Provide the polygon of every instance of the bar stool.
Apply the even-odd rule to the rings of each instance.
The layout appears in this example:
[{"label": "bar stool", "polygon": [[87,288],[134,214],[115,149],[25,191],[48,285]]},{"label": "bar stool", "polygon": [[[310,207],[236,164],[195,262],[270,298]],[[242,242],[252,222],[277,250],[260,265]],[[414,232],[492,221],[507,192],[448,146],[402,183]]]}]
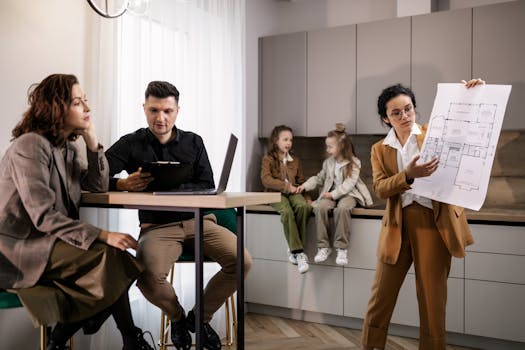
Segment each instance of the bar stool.
[{"label": "bar stool", "polygon": [[[0,289],[0,309],[5,309],[23,307],[23,306],[17,294]],[[40,350],[46,350],[47,343],[48,328],[51,328],[46,325],[40,325]],[[69,341],[69,346],[71,350],[73,349],[73,336]],[[53,290],[48,292],[54,294]],[[46,293],[47,292],[44,291],[48,289],[41,289]],[[41,288],[47,288],[46,286]]]},{"label": "bar stool", "polygon": [[[235,299],[232,293],[226,300],[224,304],[225,308],[226,334],[226,343],[222,344],[229,348],[233,345],[237,345],[237,337]],[[159,350],[167,350],[168,347],[173,347],[169,339],[170,323],[171,323],[164,311],[161,311],[161,320],[159,342]],[[174,266],[170,270],[169,280],[172,285],[173,281]],[[183,262],[180,258],[177,262]],[[192,262],[188,260],[187,262]]]},{"label": "bar stool", "polygon": [[[235,303],[235,299],[232,293],[226,300],[224,304],[225,306],[226,334],[226,345],[229,349],[233,345],[237,346],[237,324]],[[216,217],[218,225],[225,227],[235,234],[237,231],[236,210],[232,208],[230,209],[224,209],[209,211],[205,214],[214,214]],[[159,342],[159,350],[167,350],[168,347],[174,347],[169,341],[168,335],[170,328],[170,321],[163,310],[161,313],[161,320]],[[192,252],[183,252],[176,263],[185,262],[194,262],[195,260]],[[174,266],[176,265],[173,265],[170,270],[169,277],[170,284],[173,284]],[[214,262],[205,258],[205,262]]]}]

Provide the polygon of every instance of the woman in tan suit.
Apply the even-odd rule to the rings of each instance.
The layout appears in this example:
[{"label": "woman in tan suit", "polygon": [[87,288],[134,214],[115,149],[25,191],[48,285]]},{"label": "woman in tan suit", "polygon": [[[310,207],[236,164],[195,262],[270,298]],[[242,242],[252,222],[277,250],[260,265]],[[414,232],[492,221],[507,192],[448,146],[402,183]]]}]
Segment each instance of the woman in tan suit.
[{"label": "woman in tan suit", "polygon": [[[80,189],[97,192],[107,191],[108,185],[108,165],[101,146],[97,140],[85,97],[75,75],[54,74],[46,78],[29,93],[30,106],[12,133],[14,139],[0,163],[0,261],[0,288],[14,290],[19,296],[35,324],[55,324],[47,349],[66,349],[65,342],[82,326],[87,334],[96,332],[104,320],[112,314],[122,335],[125,350],[152,349],[143,338],[142,331],[133,324],[127,291],[142,269],[125,249],[137,247],[137,241],[130,235],[102,230],[79,220]],[[86,146],[87,164],[81,160],[79,146],[73,142],[79,135],[84,139]],[[41,300],[42,289],[55,291],[53,300]]]},{"label": "woman in tan suit", "polygon": [[[371,156],[374,189],[378,196],[387,200],[378,245],[378,263],[367,313],[363,324],[362,345],[363,350],[384,349],[389,325],[399,291],[410,266],[414,263],[420,319],[420,337],[419,350],[442,350],[446,349],[445,328],[445,318],[447,291],[447,281],[450,269],[452,256],[461,258],[465,256],[465,247],[474,243],[462,208],[439,202],[407,192],[415,178],[430,176],[438,168],[437,158],[422,164],[416,164],[426,129],[415,124],[416,98],[410,89],[400,85],[395,85],[384,89],[378,99],[378,111],[382,122],[391,128],[386,137],[372,146]],[[474,79],[464,83],[467,89],[485,82],[480,79]]]}]

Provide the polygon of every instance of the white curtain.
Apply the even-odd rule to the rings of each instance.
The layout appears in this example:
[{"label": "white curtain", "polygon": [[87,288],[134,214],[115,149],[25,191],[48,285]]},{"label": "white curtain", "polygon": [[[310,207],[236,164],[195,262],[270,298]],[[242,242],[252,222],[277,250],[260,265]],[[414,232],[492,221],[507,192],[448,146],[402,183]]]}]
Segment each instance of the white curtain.
[{"label": "white curtain", "polygon": [[[240,140],[228,185],[228,191],[240,191],[244,184],[241,177],[243,165],[242,152],[244,148],[243,126],[243,53],[245,0],[150,0],[148,12],[140,15],[128,11],[120,18],[110,23],[106,20],[96,19],[92,21],[92,34],[100,39],[91,41],[91,66],[107,65],[107,68],[88,68],[92,93],[92,109],[107,116],[96,123],[102,141],[107,147],[123,135],[147,126],[142,107],[146,85],[153,80],[165,80],[175,85],[180,91],[180,110],[176,124],[178,128],[195,132],[203,137],[217,184],[230,133],[236,134]],[[153,333],[153,337],[157,342],[160,323],[160,310],[148,303],[136,287],[132,287],[130,293],[133,315],[138,326]],[[93,216],[99,225],[115,231],[133,233],[137,238],[139,231],[136,210],[110,210],[110,215]],[[174,286],[185,311],[194,306],[194,264],[177,264]],[[119,348],[120,336],[111,320],[89,341],[91,349]],[[215,316],[211,323],[222,337],[225,333],[224,312],[222,308]],[[217,264],[205,264],[205,283],[219,268]]]},{"label": "white curtain", "polygon": [[[153,80],[166,80],[175,85],[180,91],[180,110],[176,125],[182,129],[194,131],[202,136],[206,145],[217,183],[230,132],[240,136],[243,129],[242,107],[243,84],[243,34],[244,0],[201,0],[197,1],[183,0],[152,0],[147,16],[137,16],[127,12],[119,23],[118,36],[117,122],[112,137],[113,141],[123,134],[147,125],[141,106],[144,99],[144,93],[147,83]],[[229,188],[229,191],[241,189],[241,157],[236,157]]]}]

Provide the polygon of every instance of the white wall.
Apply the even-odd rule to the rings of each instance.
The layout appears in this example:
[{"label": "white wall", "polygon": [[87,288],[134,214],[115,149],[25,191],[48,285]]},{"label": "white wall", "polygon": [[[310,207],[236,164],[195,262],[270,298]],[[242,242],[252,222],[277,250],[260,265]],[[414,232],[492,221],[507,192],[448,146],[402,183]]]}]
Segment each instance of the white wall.
[{"label": "white wall", "polygon": [[[287,1],[265,0],[246,0],[246,43],[245,47],[246,67],[245,95],[246,117],[246,138],[247,142],[246,161],[247,190],[258,190],[259,164],[262,154],[258,139],[259,82],[258,77],[258,37],[345,25],[373,21],[410,15],[410,3],[417,4],[422,0],[307,0]],[[437,6],[441,10],[456,9],[505,2],[510,0],[439,0]],[[428,8],[435,8],[435,3],[429,0],[424,0]]]},{"label": "white wall", "polygon": [[0,59],[0,75],[1,79],[0,90],[2,110],[2,128],[0,128],[0,152],[2,156],[9,144],[12,129],[20,119],[27,106],[27,89],[33,83],[38,82],[48,75],[54,73],[73,73],[82,81],[85,75],[86,31],[86,13],[87,6],[85,1],[55,0],[36,1],[32,0],[1,0],[0,5],[0,45],[2,52]]},{"label": "white wall", "polygon": [[[90,15],[86,1],[56,0],[0,0],[0,45],[2,52],[0,59],[0,99],[2,108],[0,134],[0,157],[4,154],[10,143],[12,129],[18,123],[27,107],[27,90],[31,84],[39,82],[48,75],[54,73],[68,73],[75,74],[82,84],[86,75],[87,60],[86,60],[88,32],[86,25]],[[37,349],[39,342],[39,329],[33,327],[25,310],[20,309],[0,310],[0,349]],[[90,339],[80,336],[78,340],[79,349],[85,348]]]}]

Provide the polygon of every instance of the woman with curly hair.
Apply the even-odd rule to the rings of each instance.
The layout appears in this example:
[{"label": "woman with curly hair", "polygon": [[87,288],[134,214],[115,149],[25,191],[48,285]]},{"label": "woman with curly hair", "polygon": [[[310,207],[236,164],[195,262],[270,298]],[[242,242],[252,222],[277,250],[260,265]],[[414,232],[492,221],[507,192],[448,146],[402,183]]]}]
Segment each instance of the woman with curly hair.
[{"label": "woman with curly hair", "polygon": [[[399,291],[410,267],[414,265],[420,320],[419,350],[446,350],[446,331],[445,322],[448,276],[450,271],[452,255],[459,258],[465,257],[465,247],[474,243],[463,208],[433,200],[410,192],[411,186],[416,178],[428,177],[436,171],[439,165],[439,159],[433,159],[427,162],[418,162],[420,150],[426,133],[426,127],[416,124],[416,100],[414,94],[410,88],[397,84],[384,89],[378,98],[377,104],[380,121],[391,128],[386,137],[373,145],[371,151],[374,190],[380,198],[386,199],[386,207],[382,222],[377,251],[378,261],[367,312],[363,325],[362,342],[362,350],[384,349],[389,325]],[[481,78],[462,82],[467,89],[486,83]]]},{"label": "woman with curly hair", "polygon": [[[143,269],[125,249],[137,247],[137,241],[128,234],[106,231],[79,220],[79,209],[81,190],[102,192],[108,189],[108,166],[102,147],[98,142],[86,98],[75,75],[53,74],[34,86],[29,95],[29,108],[13,131],[13,141],[0,163],[0,284],[0,288],[9,289],[17,293],[35,324],[56,324],[51,334],[47,349],[66,349],[66,341],[82,326],[87,334],[95,333],[107,317],[112,314],[121,333],[125,350],[152,349],[143,338],[142,331],[134,325],[128,300],[128,288]],[[40,297],[42,290],[52,290],[55,297],[44,300]],[[86,149],[82,151],[75,141],[80,136],[85,141]],[[80,151],[87,155],[87,164],[81,160]]]}]

